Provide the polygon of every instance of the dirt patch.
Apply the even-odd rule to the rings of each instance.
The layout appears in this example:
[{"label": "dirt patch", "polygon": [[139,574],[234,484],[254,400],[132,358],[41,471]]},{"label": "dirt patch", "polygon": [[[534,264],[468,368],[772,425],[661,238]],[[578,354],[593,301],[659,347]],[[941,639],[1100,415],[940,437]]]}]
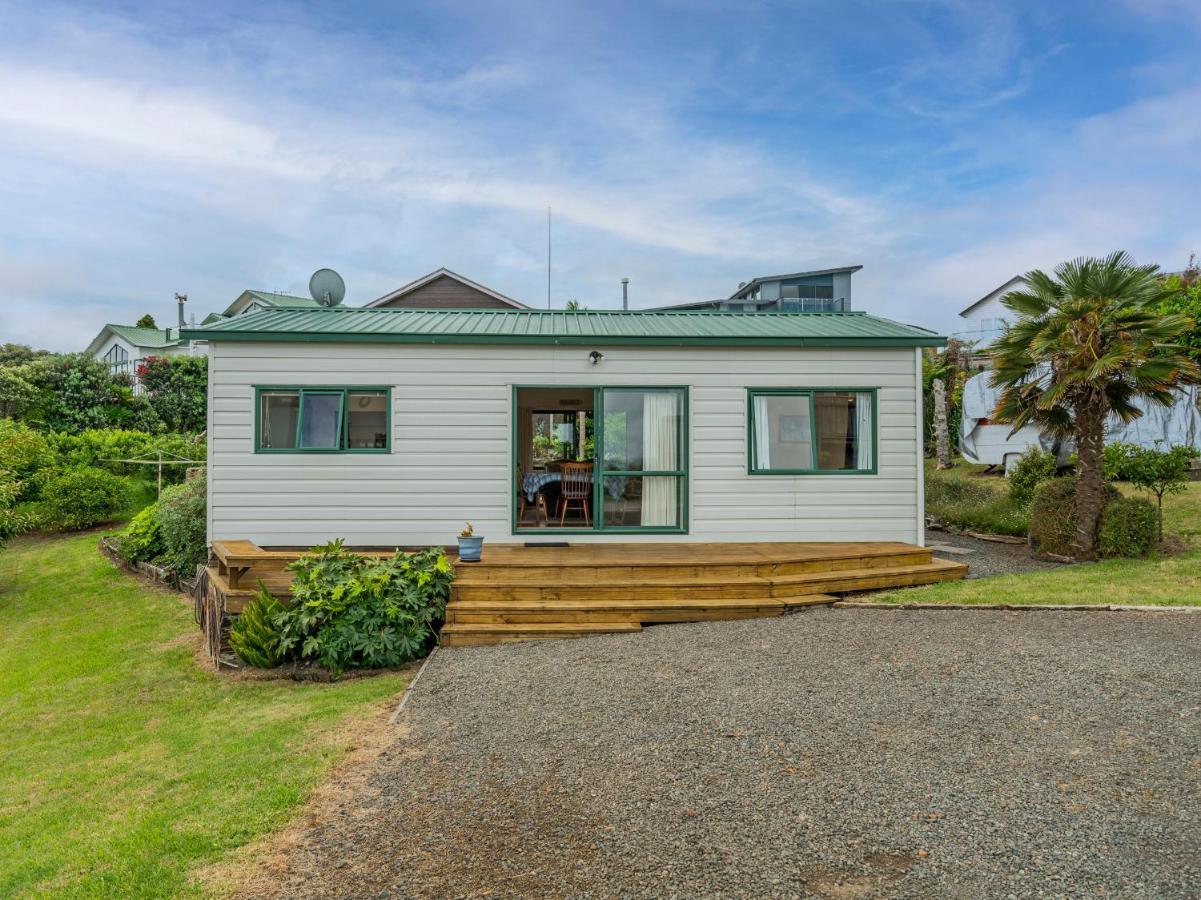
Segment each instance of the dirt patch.
[{"label": "dirt patch", "polygon": [[280,881],[287,869],[289,860],[304,852],[304,836],[324,822],[334,818],[350,804],[361,804],[368,796],[378,796],[370,783],[369,773],[385,749],[406,736],[408,730],[402,725],[388,724],[394,703],[392,699],[373,715],[344,728],[335,739],[346,744],[345,756],[314,791],[302,811],[280,830],[242,848],[223,861],[196,871],[196,881],[206,891],[221,896],[278,897]]}]

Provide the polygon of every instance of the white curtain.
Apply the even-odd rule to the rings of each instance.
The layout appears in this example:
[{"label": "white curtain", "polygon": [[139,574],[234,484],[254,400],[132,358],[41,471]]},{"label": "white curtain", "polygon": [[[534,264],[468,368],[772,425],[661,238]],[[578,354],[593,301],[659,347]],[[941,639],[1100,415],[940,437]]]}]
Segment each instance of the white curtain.
[{"label": "white curtain", "polygon": [[[679,468],[678,423],[678,394],[674,393],[644,393],[643,398],[643,468],[650,471],[675,470]],[[641,525],[646,526],[672,526],[677,524],[677,477],[644,477],[643,484]]]},{"label": "white curtain", "polygon": [[872,456],[873,439],[872,430],[872,394],[864,392],[855,394],[856,429],[857,451],[856,468],[863,470],[871,469],[873,463]]},{"label": "white curtain", "polygon": [[771,423],[768,405],[769,397],[764,395],[754,396],[755,453],[754,468],[764,470],[771,468],[770,454],[771,440]]}]

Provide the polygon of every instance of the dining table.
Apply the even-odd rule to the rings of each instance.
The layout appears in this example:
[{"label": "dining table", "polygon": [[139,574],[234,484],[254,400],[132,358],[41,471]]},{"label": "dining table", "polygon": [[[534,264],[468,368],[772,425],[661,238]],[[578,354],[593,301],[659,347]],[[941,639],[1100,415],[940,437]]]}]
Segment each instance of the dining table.
[{"label": "dining table", "polygon": [[[548,470],[540,471],[535,470],[525,473],[522,480],[522,490],[528,502],[532,504],[535,500],[537,494],[548,485],[562,482],[562,472]],[[619,499],[624,495],[629,479],[625,476],[618,476],[606,475],[604,479],[605,490],[611,499]],[[592,472],[584,473],[584,479],[587,483],[591,483],[593,478]]]}]

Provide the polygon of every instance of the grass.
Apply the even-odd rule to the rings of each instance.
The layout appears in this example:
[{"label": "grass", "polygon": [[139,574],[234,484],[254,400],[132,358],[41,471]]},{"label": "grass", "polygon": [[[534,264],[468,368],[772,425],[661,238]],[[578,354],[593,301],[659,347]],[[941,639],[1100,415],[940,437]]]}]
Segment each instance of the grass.
[{"label": "grass", "polygon": [[990,533],[1025,536],[1029,526],[1029,510],[1010,499],[1003,476],[996,474],[983,474],[986,467],[967,465],[961,461],[951,470],[937,470],[935,460],[926,460],[926,513],[951,526],[960,529]]},{"label": "grass", "polygon": [[[874,601],[886,603],[918,602],[976,604],[1107,604],[1201,606],[1201,482],[1190,482],[1183,493],[1165,497],[1164,506],[1165,533],[1178,535],[1186,549],[1181,554],[1143,559],[1119,559],[1029,573],[939,584],[923,587],[882,592],[871,597]],[[1119,489],[1127,495],[1149,497],[1126,484],[1118,484]],[[953,477],[976,478],[968,470]],[[997,478],[997,490],[1003,490],[1004,482]]]},{"label": "grass", "polygon": [[58,896],[165,896],[193,892],[192,871],[288,821],[331,765],[346,751],[352,724],[376,712],[403,689],[403,676],[389,675],[330,684],[236,680],[206,671],[193,660],[198,635],[190,608],[174,594],[151,587],[121,573],[96,551],[96,534],[21,538],[0,553],[0,848],[0,896],[49,893]]}]

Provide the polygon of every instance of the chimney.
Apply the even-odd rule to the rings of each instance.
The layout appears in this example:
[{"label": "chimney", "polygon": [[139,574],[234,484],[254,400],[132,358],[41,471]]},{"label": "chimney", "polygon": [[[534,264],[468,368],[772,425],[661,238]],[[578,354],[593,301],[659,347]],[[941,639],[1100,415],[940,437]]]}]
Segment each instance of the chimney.
[{"label": "chimney", "polygon": [[628,310],[628,286],[630,279],[626,277],[621,278],[622,288],[622,307],[623,311]]},{"label": "chimney", "polygon": [[178,305],[178,325],[180,329],[186,328],[186,322],[184,310],[184,305],[188,298],[186,294],[175,293],[174,295]]}]

